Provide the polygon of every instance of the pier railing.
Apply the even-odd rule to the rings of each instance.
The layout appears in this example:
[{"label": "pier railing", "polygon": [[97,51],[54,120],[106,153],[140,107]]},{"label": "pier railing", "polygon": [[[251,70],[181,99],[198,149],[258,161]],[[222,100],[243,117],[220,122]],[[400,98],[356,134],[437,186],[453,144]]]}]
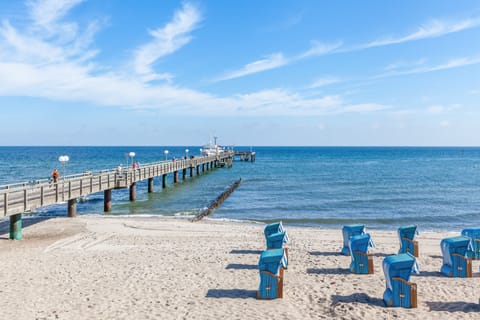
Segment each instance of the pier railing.
[{"label": "pier railing", "polygon": [[160,176],[165,176],[170,173],[178,174],[182,169],[185,176],[185,170],[190,169],[190,176],[193,176],[193,170],[197,170],[198,175],[200,165],[207,165],[216,166],[221,163],[230,162],[234,155],[233,151],[226,151],[217,155],[207,156],[202,156],[186,159],[171,160],[145,164],[138,168],[125,168],[120,172],[113,170],[106,170],[98,172],[88,172],[60,177],[60,179],[56,182],[46,179],[15,183],[0,186],[0,217],[10,216],[33,211],[37,208],[57,203],[61,203],[73,200],[90,194],[114,189],[127,188],[134,186],[136,182]]}]

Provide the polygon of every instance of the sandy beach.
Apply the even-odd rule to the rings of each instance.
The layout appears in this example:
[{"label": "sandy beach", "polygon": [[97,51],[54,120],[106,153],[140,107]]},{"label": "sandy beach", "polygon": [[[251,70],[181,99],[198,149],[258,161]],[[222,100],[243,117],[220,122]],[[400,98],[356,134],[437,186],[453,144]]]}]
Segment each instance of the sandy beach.
[{"label": "sandy beach", "polygon": [[385,282],[381,264],[385,256],[398,252],[397,232],[369,230],[378,248],[373,249],[375,275],[353,275],[348,270],[350,258],[339,254],[342,244],[341,230],[286,227],[291,240],[289,244],[289,267],[285,274],[284,298],[270,301],[254,299],[259,283],[257,265],[259,256],[265,245],[262,224],[229,222],[206,220],[194,223],[181,219],[129,217],[80,216],[76,218],[24,219],[23,241],[8,241],[8,221],[4,220],[0,225],[0,309],[2,319],[333,319],[478,319],[480,291],[479,261],[473,261],[474,277],[469,279],[447,278],[439,273],[441,263],[440,240],[454,233],[419,233],[420,253],[419,262],[421,274],[410,279],[418,285],[418,309],[386,308],[382,300]]}]

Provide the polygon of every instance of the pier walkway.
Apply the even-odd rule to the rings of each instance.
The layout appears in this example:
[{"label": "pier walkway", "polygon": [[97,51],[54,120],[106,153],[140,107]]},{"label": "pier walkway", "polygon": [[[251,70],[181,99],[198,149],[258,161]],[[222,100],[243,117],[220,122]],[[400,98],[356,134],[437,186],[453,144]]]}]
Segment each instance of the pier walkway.
[{"label": "pier walkway", "polygon": [[111,211],[112,201],[111,193],[113,189],[129,188],[129,201],[135,201],[136,195],[136,183],[148,179],[148,193],[153,192],[153,178],[162,176],[162,188],[166,188],[167,174],[173,174],[173,182],[178,183],[180,171],[184,180],[188,174],[192,178],[196,174],[215,168],[232,165],[234,151],[226,151],[217,155],[207,156],[198,156],[187,159],[183,159],[164,161],[143,165],[139,168],[126,168],[119,172],[115,170],[107,170],[96,173],[89,172],[61,177],[55,184],[47,179],[29,182],[14,183],[0,186],[0,218],[10,216],[10,239],[21,239],[21,215],[32,211],[38,208],[54,204],[67,202],[68,212],[68,217],[75,217],[77,198],[104,191],[104,212]]}]

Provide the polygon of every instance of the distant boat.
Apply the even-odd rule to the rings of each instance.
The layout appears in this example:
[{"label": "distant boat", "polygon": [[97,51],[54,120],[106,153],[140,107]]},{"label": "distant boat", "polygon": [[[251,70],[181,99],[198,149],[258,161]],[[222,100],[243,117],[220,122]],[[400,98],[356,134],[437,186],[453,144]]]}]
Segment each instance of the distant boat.
[{"label": "distant boat", "polygon": [[214,143],[210,142],[202,147],[201,151],[201,155],[204,156],[211,156],[218,155],[226,151],[225,150],[225,149],[219,145],[217,145],[217,138],[215,135],[214,139]]}]

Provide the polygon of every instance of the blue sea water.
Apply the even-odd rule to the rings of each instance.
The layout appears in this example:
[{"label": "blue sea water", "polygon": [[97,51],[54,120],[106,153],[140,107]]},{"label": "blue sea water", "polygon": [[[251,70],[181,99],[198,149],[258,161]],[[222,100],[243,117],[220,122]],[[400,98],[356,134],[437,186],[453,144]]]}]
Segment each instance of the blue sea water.
[{"label": "blue sea water", "polygon": [[[128,190],[114,190],[111,215],[137,214],[179,216],[193,216],[205,207],[238,178],[243,178],[242,184],[213,214],[210,218],[269,222],[281,219],[286,225],[315,226],[337,228],[345,224],[364,223],[370,228],[394,229],[403,224],[417,224],[420,230],[458,230],[464,227],[480,224],[480,148],[352,147],[256,147],[256,163],[236,161],[231,169],[223,168],[217,169],[174,185],[170,175],[167,189],[162,190],[160,178],[154,182],[156,192],[148,194],[146,182],[138,184],[136,202],[128,201]],[[169,158],[185,156],[185,146],[179,147],[0,147],[0,184],[47,178],[55,167],[64,170],[57,159],[61,155],[69,155],[70,159],[65,168],[67,174],[113,169],[120,163],[126,165],[126,152],[135,151],[135,159],[142,164],[165,160],[164,150],[169,149]],[[103,193],[98,193],[81,200],[77,207],[78,214],[92,213],[103,214]],[[38,209],[34,215],[66,215],[66,205],[62,204]],[[200,147],[187,146],[191,155],[198,154]]]}]

